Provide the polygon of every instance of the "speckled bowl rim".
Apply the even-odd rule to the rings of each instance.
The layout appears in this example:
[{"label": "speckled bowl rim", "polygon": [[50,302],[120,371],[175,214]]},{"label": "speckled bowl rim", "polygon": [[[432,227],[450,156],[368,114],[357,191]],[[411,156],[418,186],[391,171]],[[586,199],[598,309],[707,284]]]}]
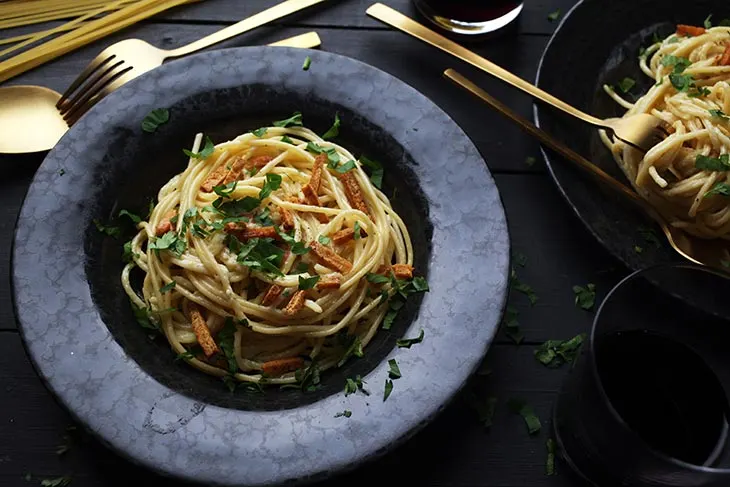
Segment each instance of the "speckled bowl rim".
[{"label": "speckled bowl rim", "polygon": [[[508,291],[509,236],[501,198],[482,157],[464,132],[441,109],[411,87],[387,73],[347,57],[324,52],[277,47],[247,47],[206,52],[166,64],[126,84],[100,102],[67,133],[45,159],[34,178],[21,210],[14,240],[12,273],[15,309],[24,343],[38,374],[63,405],[106,444],[128,458],[162,474],[213,485],[269,485],[285,481],[302,483],[317,480],[378,456],[415,433],[445,407],[477,367],[495,336]],[[396,358],[403,373],[386,403],[381,400],[387,369],[386,359],[365,377],[373,396],[338,394],[296,409],[269,412],[232,410],[202,403],[163,386],[139,367],[114,339],[94,305],[85,273],[85,228],[92,217],[83,203],[89,197],[92,168],[101,164],[105,148],[98,140],[114,129],[136,129],[147,111],[197,93],[248,84],[279,84],[293,90],[309,90],[358,113],[389,132],[413,157],[412,169],[426,197],[433,226],[432,249],[428,272],[431,286],[407,335],[424,328],[426,340],[410,349],[393,349],[386,358]],[[348,83],[369,83],[368,95],[354,100]],[[322,84],[330,65],[343,75],[340,83]],[[304,75],[300,65],[309,54],[313,67]],[[346,408],[353,412],[350,419],[333,417]]]}]

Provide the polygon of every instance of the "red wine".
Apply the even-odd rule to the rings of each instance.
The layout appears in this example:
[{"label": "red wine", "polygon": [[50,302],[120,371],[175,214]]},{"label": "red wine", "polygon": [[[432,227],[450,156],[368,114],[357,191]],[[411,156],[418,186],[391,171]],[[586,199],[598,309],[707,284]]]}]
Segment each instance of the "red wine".
[{"label": "red wine", "polygon": [[722,387],[716,376],[699,355],[683,344],[657,334],[641,331],[614,332],[597,340],[596,361],[602,385],[612,405],[627,425],[654,449],[674,458],[696,465],[704,465],[711,462],[726,440],[728,420],[728,403]]},{"label": "red wine", "polygon": [[428,10],[434,14],[445,18],[462,22],[467,22],[476,23],[490,21],[503,17],[518,8],[523,2],[518,0],[415,0],[420,8]]}]

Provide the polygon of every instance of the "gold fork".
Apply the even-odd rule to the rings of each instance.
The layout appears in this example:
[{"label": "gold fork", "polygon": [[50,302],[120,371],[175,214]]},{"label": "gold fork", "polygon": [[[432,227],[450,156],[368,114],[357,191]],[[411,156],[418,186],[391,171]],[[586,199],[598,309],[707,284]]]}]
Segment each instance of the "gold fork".
[{"label": "gold fork", "polygon": [[520,89],[533,97],[583,121],[612,133],[619,139],[643,151],[647,151],[668,136],[664,120],[649,114],[639,114],[623,118],[600,119],[579,110],[482,57],[389,7],[377,2],[367,9],[367,14],[391,26],[444,51]]},{"label": "gold fork", "polygon": [[[164,50],[138,39],[128,39],[109,46],[94,58],[63,94],[57,106],[67,124],[72,125],[96,102],[126,82],[161,65],[165,59],[183,56],[208,47],[319,3],[327,0],[287,0],[281,3],[194,42],[176,49]],[[319,38],[314,32],[296,38],[294,43],[276,43],[272,45],[284,45],[296,47],[316,47],[319,43]]]},{"label": "gold fork", "polygon": [[674,226],[670,225],[664,217],[634,191],[611,176],[594,164],[559,141],[529,122],[462,75],[452,69],[446,69],[442,75],[486,103],[492,108],[511,120],[527,133],[537,139],[542,143],[593,176],[600,182],[613,189],[644,212],[658,224],[671,247],[681,256],[690,262],[715,268],[728,273],[727,263],[728,243],[721,239],[708,240],[695,237]]}]

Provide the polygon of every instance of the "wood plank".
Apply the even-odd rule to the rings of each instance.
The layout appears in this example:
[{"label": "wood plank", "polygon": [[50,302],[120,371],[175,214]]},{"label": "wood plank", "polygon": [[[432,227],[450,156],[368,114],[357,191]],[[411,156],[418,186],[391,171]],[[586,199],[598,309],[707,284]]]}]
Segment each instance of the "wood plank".
[{"label": "wood plank", "polygon": [[[414,438],[376,462],[318,485],[324,487],[353,483],[353,485],[377,485],[392,480],[392,469],[407,470],[412,485],[433,486],[482,486],[486,487],[529,486],[574,486],[564,467],[559,465],[560,475],[553,477],[544,476],[545,442],[549,434],[549,420],[552,401],[568,369],[547,369],[533,359],[533,347],[494,346],[486,359],[494,371],[489,377],[474,377],[470,384],[437,419]],[[8,332],[0,334],[0,390],[4,391],[4,407],[0,413],[0,485],[27,485],[20,480],[28,472],[36,479],[73,473],[73,487],[124,486],[151,479],[160,487],[178,485],[133,465],[104,448],[93,438],[81,432],[71,432],[70,451],[62,456],[55,455],[56,448],[65,442],[66,428],[73,423],[67,413],[58,406],[35,374],[24,352],[18,334]],[[507,410],[506,401],[512,397],[524,398],[535,409],[544,426],[540,434],[530,438],[522,420]],[[495,395],[499,399],[492,429],[484,430],[466,399],[472,391],[482,397]]]},{"label": "wood plank", "polygon": [[[336,2],[332,1],[321,6],[317,6],[279,22],[289,25],[334,26],[352,28],[386,28],[384,24],[366,15],[366,10],[376,0],[345,0]],[[235,22],[277,4],[279,0],[248,0],[244,2],[237,0],[208,0],[200,3],[191,5],[161,14],[157,19],[195,21]],[[524,9],[519,19],[518,31],[523,33],[538,34],[551,34],[557,24],[548,19],[548,14],[560,9],[563,14],[574,4],[576,0],[527,0],[524,5]],[[380,2],[388,5],[401,12],[424,23],[429,22],[421,17],[411,0],[384,0]]]},{"label": "wood plank", "polygon": [[[494,171],[522,171],[539,170],[525,165],[526,158],[539,156],[538,145],[524,138],[521,132],[500,116],[442,77],[442,71],[449,67],[455,67],[526,117],[531,117],[532,102],[528,97],[440,51],[399,33],[388,31],[361,31],[356,36],[344,29],[318,29],[323,41],[323,49],[358,59],[390,73],[403,80],[430,98],[454,118],[473,140]],[[111,44],[128,37],[140,38],[163,48],[171,48],[188,43],[216,30],[220,26],[204,25],[141,24],[76,51],[11,80],[8,84],[45,85],[62,93],[99,51]],[[492,43],[476,48],[479,53],[506,67],[526,79],[533,79],[539,58],[546,41],[545,36],[514,36],[497,39]],[[263,44],[305,32],[303,28],[265,28],[224,43],[220,47],[228,47]]]}]

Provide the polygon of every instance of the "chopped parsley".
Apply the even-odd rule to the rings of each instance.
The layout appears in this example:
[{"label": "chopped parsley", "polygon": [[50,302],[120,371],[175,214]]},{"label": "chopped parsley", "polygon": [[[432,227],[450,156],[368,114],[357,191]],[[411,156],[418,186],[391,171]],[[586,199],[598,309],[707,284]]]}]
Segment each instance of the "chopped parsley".
[{"label": "chopped parsley", "polygon": [[64,476],[51,479],[45,479],[41,481],[40,485],[43,487],[66,487],[71,483],[72,479],[70,476]]},{"label": "chopped parsley", "polygon": [[688,67],[692,64],[688,58],[684,57],[679,57],[671,55],[665,55],[661,60],[661,65],[668,67],[673,67],[673,72],[677,74],[681,74]]},{"label": "chopped parsley", "polygon": [[295,112],[292,116],[286,119],[272,122],[273,126],[284,128],[292,126],[303,126],[302,120],[302,116],[301,112]]},{"label": "chopped parsley", "polygon": [[306,56],[302,66],[302,70],[306,71],[309,70],[312,61],[310,56]]},{"label": "chopped parsley", "polygon": [[338,413],[334,416],[335,418],[342,417],[350,418],[352,416],[352,412],[349,410],[345,410],[343,411]]},{"label": "chopped parsley", "polygon": [[711,17],[712,19],[713,14],[709,14],[706,18],[703,23],[703,25],[705,28],[706,29],[710,29],[712,26]]},{"label": "chopped parsley", "polygon": [[579,354],[586,336],[585,334],[580,334],[567,341],[555,340],[549,340],[545,342],[534,351],[535,358],[544,365],[551,368],[556,368],[561,366],[566,363],[572,364]]},{"label": "chopped parsley", "polygon": [[320,386],[320,370],[316,361],[312,361],[310,365],[303,369],[298,369],[295,373],[295,378],[304,392],[313,392]]},{"label": "chopped parsley", "polygon": [[340,367],[345,364],[348,359],[353,356],[360,358],[364,355],[362,342],[361,342],[360,338],[354,335],[345,334],[343,337],[342,342],[345,348],[345,351],[341,359],[337,362],[337,367]]},{"label": "chopped parsley", "polygon": [[583,287],[577,285],[573,286],[573,291],[575,295],[575,305],[585,310],[591,310],[594,306],[596,297],[595,288],[595,284],[590,283]]},{"label": "chopped parsley", "polygon": [[520,281],[517,276],[516,272],[513,267],[511,272],[510,281],[511,288],[525,295],[528,299],[532,307],[535,305],[538,299],[538,298],[532,287]]},{"label": "chopped parsley", "polygon": [[60,170],[59,168],[58,174],[59,176],[63,176],[66,172],[65,169],[61,168]]},{"label": "chopped parsley", "polygon": [[354,240],[359,240],[361,237],[361,229],[359,221],[356,221],[354,225],[353,232],[353,236]]},{"label": "chopped parsley", "polygon": [[162,125],[168,122],[170,117],[169,110],[165,108],[152,109],[147,115],[146,115],[141,124],[142,130],[149,133],[154,133],[160,125]]},{"label": "chopped parsley", "polygon": [[126,210],[127,209],[121,209],[119,213],[119,217],[123,216],[127,216],[134,224],[138,224],[143,220],[139,216]]},{"label": "chopped parsley", "polygon": [[703,96],[707,96],[711,94],[711,92],[708,88],[704,87],[697,87],[695,91],[688,93],[688,96],[692,98],[698,98]]},{"label": "chopped parsley", "polygon": [[266,127],[262,127],[257,129],[256,129],[251,132],[253,135],[259,138],[261,138],[265,136],[268,130]]},{"label": "chopped parsley", "polygon": [[287,143],[293,145],[295,145],[292,139],[285,135],[280,139],[281,141],[282,142]]},{"label": "chopped parsley", "polygon": [[185,360],[185,361],[190,360],[195,358],[195,353],[189,350],[185,350],[187,351],[177,354],[177,355],[174,360],[176,361]]},{"label": "chopped parsley", "polygon": [[528,156],[525,161],[526,165],[529,167],[533,167],[537,160],[536,158],[532,156]]},{"label": "chopped parsley", "polygon": [[556,475],[555,463],[556,449],[556,445],[555,441],[550,437],[546,442],[547,455],[546,462],[546,475],[551,476]]},{"label": "chopped parsley", "polygon": [[218,185],[213,188],[214,193],[222,198],[230,198],[231,193],[235,190],[237,185],[237,180],[232,182],[224,185]]},{"label": "chopped parsley", "polygon": [[133,303],[130,303],[132,307],[135,318],[138,324],[143,328],[150,330],[159,331],[159,328],[156,323],[152,317],[150,312],[148,308],[141,308],[137,306]]},{"label": "chopped parsley", "polygon": [[299,290],[308,290],[313,288],[317,283],[320,279],[320,275],[316,275],[308,278],[304,278],[300,275],[298,279],[299,281]]},{"label": "chopped parsley", "polygon": [[633,78],[625,77],[618,83],[618,87],[621,92],[625,94],[627,93],[635,86],[636,82]]},{"label": "chopped parsley", "polygon": [[159,290],[161,294],[167,293],[176,287],[176,282],[177,281],[173,280],[172,281],[165,285],[160,288]]},{"label": "chopped parsley", "polygon": [[714,195],[720,195],[730,197],[730,184],[719,182],[714,185],[710,190],[706,192],[704,196],[705,198],[710,197]]},{"label": "chopped parsley", "polygon": [[402,377],[399,367],[397,363],[396,359],[389,359],[388,362],[389,368],[389,372],[388,372],[390,380],[391,379],[398,379]]},{"label": "chopped parsley", "polygon": [[124,243],[123,248],[122,258],[123,262],[129,263],[133,261],[136,255],[133,251],[132,248],[132,242],[131,240]]},{"label": "chopped parsley", "polygon": [[95,219],[93,221],[98,231],[109,236],[114,238],[118,238],[121,234],[121,230],[119,227],[111,225],[106,225],[102,223],[99,220]]},{"label": "chopped parsley", "polygon": [[262,201],[268,197],[269,197],[272,191],[279,189],[282,179],[281,175],[269,173],[265,177],[265,182],[259,194],[259,200]]},{"label": "chopped parsley", "polygon": [[709,114],[710,113],[712,117],[718,118],[722,120],[730,120],[730,116],[729,118],[723,111],[718,109],[719,110],[709,110]]},{"label": "chopped parsley", "polygon": [[253,270],[259,270],[279,276],[284,276],[279,267],[283,259],[284,251],[273,243],[273,239],[267,238],[256,238],[248,240],[245,244],[241,243],[235,236],[228,234],[228,249],[237,254],[237,262],[242,265],[246,266]]},{"label": "chopped parsley", "polygon": [[639,254],[643,253],[643,249],[644,250],[641,246],[637,245],[636,244],[633,248],[636,253]]},{"label": "chopped parsley", "polygon": [[379,274],[373,273],[369,273],[367,274],[366,275],[366,280],[374,284],[382,284],[386,283],[390,281],[390,278],[386,276]]},{"label": "chopped parsley", "polygon": [[527,262],[527,256],[524,254],[520,252],[513,252],[511,255],[513,262],[518,266],[523,268],[526,266]]},{"label": "chopped parsley", "polygon": [[150,241],[148,245],[149,249],[156,250],[156,251],[167,250],[179,257],[183,254],[187,247],[187,244],[184,238],[180,238],[174,231],[168,231],[167,233]]},{"label": "chopped parsley", "polygon": [[689,88],[694,86],[694,81],[693,77],[689,75],[672,73],[669,76],[670,81],[675,89],[680,92],[685,92],[689,90]]},{"label": "chopped parsley", "polygon": [[226,318],[224,326],[217,335],[217,339],[219,347],[225,356],[228,364],[228,369],[231,374],[237,372],[238,368],[235,356],[234,338],[237,327],[232,318]]},{"label": "chopped parsley", "polygon": [[355,393],[359,390],[365,394],[365,395],[369,395],[369,393],[364,387],[365,381],[363,381],[360,375],[356,375],[355,379],[349,378],[346,379],[345,390],[344,389],[346,398],[351,394]]},{"label": "chopped parsley", "polygon": [[[395,292],[388,301],[389,309],[384,318],[382,327],[386,330],[390,329],[400,309],[403,307],[408,296],[416,292],[426,292],[429,290],[427,282],[422,276],[415,277],[411,280],[397,280],[391,271],[390,283],[392,288]],[[372,277],[365,277],[372,283]],[[372,276],[370,273],[368,276]]]},{"label": "chopped parsley", "polygon": [[391,394],[392,393],[393,385],[393,381],[389,379],[386,379],[385,383],[383,399],[383,402],[385,402]]},{"label": "chopped parsley", "polygon": [[424,331],[422,328],[417,338],[410,338],[398,339],[395,344],[400,348],[407,348],[409,349],[412,345],[417,344],[422,342],[424,337]]},{"label": "chopped parsley", "polygon": [[305,262],[299,262],[296,267],[294,271],[297,274],[308,272],[309,268],[309,265]]},{"label": "chopped parsley", "polygon": [[477,413],[479,422],[486,428],[491,427],[493,423],[493,419],[497,403],[497,398],[493,396],[488,397],[485,399],[480,398],[475,395],[472,395],[469,400],[469,404]]},{"label": "chopped parsley", "polygon": [[712,171],[726,171],[730,170],[730,154],[723,154],[716,158],[706,156],[698,154],[695,161],[695,168]]},{"label": "chopped parsley", "polygon": [[379,189],[381,189],[383,177],[384,173],[382,165],[378,162],[370,159],[362,155],[359,160],[362,165],[368,170],[370,178],[372,184]]},{"label": "chopped parsley", "polygon": [[340,161],[340,157],[335,148],[326,149],[319,145],[313,142],[308,142],[306,148],[308,152],[319,155],[323,153],[327,155],[328,159],[328,167],[333,169],[337,166]]},{"label": "chopped parsley", "polygon": [[520,326],[517,320],[519,314],[517,310],[511,306],[507,306],[502,321],[502,326],[503,326],[505,335],[518,345],[524,340],[524,336],[520,329]]},{"label": "chopped parsley", "polygon": [[341,174],[347,173],[348,172],[356,168],[356,164],[354,160],[351,160],[343,164],[336,165],[332,168],[337,172]]},{"label": "chopped parsley", "polygon": [[547,19],[551,22],[558,20],[561,14],[561,9],[558,9],[548,14]]},{"label": "chopped parsley", "polygon": [[196,153],[186,149],[183,149],[184,154],[191,158],[202,160],[206,159],[213,153],[215,148],[214,144],[210,138],[210,137],[206,136],[205,144],[203,149],[200,152]]},{"label": "chopped parsley", "polygon": [[328,140],[338,136],[339,134],[339,130],[341,123],[338,112],[337,114],[336,112],[335,117],[333,124],[322,136],[323,140]]},{"label": "chopped parsley", "polygon": [[522,416],[528,429],[528,433],[531,435],[538,433],[541,428],[541,423],[534,411],[523,399],[513,399],[508,400],[508,406],[511,412]]},{"label": "chopped parsley", "polygon": [[324,235],[320,235],[318,238],[319,243],[323,244],[324,245],[328,245],[331,243],[331,239],[328,237]]}]

